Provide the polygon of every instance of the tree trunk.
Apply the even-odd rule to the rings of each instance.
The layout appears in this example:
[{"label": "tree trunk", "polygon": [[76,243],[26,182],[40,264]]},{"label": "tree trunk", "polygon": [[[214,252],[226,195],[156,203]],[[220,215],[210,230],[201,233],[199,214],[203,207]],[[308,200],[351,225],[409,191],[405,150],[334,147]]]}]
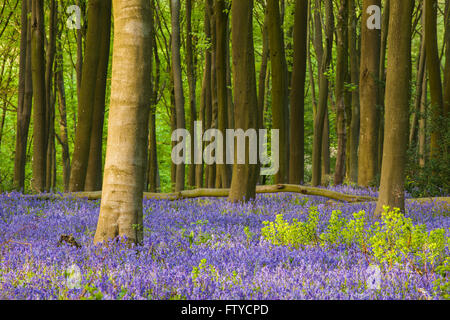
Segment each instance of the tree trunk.
[{"label": "tree trunk", "polygon": [[[314,121],[313,153],[312,186],[319,186],[322,181],[322,170],[321,161],[323,152],[322,152],[325,122],[326,118],[328,99],[328,90],[329,81],[325,73],[326,73],[331,62],[334,25],[333,6],[331,0],[325,0],[326,22],[326,30],[325,34],[326,38],[326,43],[324,52],[323,52],[320,65],[319,82],[319,99],[318,106]],[[316,54],[317,50],[318,46],[316,46]]]},{"label": "tree trunk", "polygon": [[336,124],[337,128],[338,146],[336,166],[334,180],[334,185],[340,185],[344,182],[345,172],[346,146],[346,117],[345,108],[346,110],[345,101],[345,79],[347,74],[348,56],[347,46],[348,42],[347,37],[347,17],[348,13],[347,6],[347,0],[341,0],[340,5],[337,26],[337,50],[336,73],[336,79],[335,92],[337,108]]},{"label": "tree trunk", "polygon": [[52,190],[53,187],[52,182],[53,169],[52,165],[55,146],[54,126],[55,112],[55,100],[52,94],[53,92],[53,76],[54,60],[56,48],[56,38],[57,16],[57,2],[54,0],[50,0],[49,27],[49,34],[46,52],[46,68],[45,75],[46,97],[46,121],[47,125],[46,132],[47,147],[46,172],[46,190]]},{"label": "tree trunk", "polygon": [[31,13],[31,0],[22,0],[21,25],[20,60],[19,71],[19,90],[17,116],[16,146],[15,150],[14,173],[14,186],[16,190],[24,191],[25,183],[25,171],[27,146],[32,104],[32,88],[31,61],[31,26],[29,14]]},{"label": "tree trunk", "polygon": [[[192,0],[186,0],[186,61],[189,90],[190,114],[190,123],[191,145],[191,150],[194,150],[194,145],[195,141],[194,136],[194,130],[195,122],[197,118],[196,101],[196,78],[194,60],[193,35],[192,28]],[[189,166],[188,177],[188,187],[195,187],[195,164],[193,160],[192,152],[191,154],[191,162]]]},{"label": "tree trunk", "polygon": [[67,120],[67,113],[66,98],[64,82],[64,71],[63,54],[62,47],[60,41],[57,44],[56,71],[55,78],[56,76],[56,84],[58,95],[58,102],[60,118],[59,123],[60,133],[57,137],[62,149],[62,161],[63,179],[64,191],[68,192],[69,188],[70,170],[70,156],[68,139]]},{"label": "tree trunk", "polygon": [[410,91],[411,69],[411,21],[414,4],[414,0],[403,0],[401,1],[392,1],[390,5],[390,20],[389,24],[387,73],[386,88],[386,97],[385,101],[386,111],[385,142],[383,151],[383,163],[381,175],[381,183],[378,203],[376,209],[375,214],[379,216],[383,210],[384,205],[393,208],[400,208],[403,212],[405,207],[404,190],[404,184],[405,178],[404,173],[406,161],[406,153],[408,138],[409,107]]},{"label": "tree trunk", "polygon": [[289,174],[288,139],[288,124],[286,120],[286,115],[288,112],[288,90],[287,67],[286,62],[283,31],[281,22],[279,0],[267,0],[268,27],[268,31],[272,76],[272,115],[273,129],[278,129],[280,138],[279,145],[279,170],[275,177],[275,183],[284,183],[288,181]]},{"label": "tree trunk", "polygon": [[[225,11],[226,7],[226,0],[216,0],[215,3],[216,38],[216,48],[215,52],[216,64],[217,93],[218,101],[218,130],[224,134],[228,128],[228,100],[227,77],[227,48],[228,44],[227,39],[227,25],[228,15]],[[229,166],[226,165],[226,143],[223,144],[222,153],[223,157],[222,159],[218,159],[216,175],[220,177],[219,183],[215,183],[217,188],[229,188],[230,184],[229,177]]]},{"label": "tree trunk", "polygon": [[[172,64],[174,80],[174,90],[176,114],[176,123],[177,129],[185,129],[186,127],[185,121],[184,98],[182,79],[181,58],[180,47],[181,49],[180,30],[180,0],[171,0],[171,6],[172,12],[171,16],[172,32]],[[185,164],[179,164],[176,168],[176,182],[175,191],[178,192],[185,189]]]},{"label": "tree trunk", "polygon": [[45,37],[44,18],[44,0],[32,0],[32,17],[31,22],[32,30],[31,57],[32,77],[34,100],[33,123],[33,178],[32,185],[33,191],[41,192],[45,190],[46,174],[46,163],[47,147],[46,130],[47,126],[46,119],[46,106],[45,69],[45,58],[44,41]]},{"label": "tree trunk", "polygon": [[88,19],[89,23],[87,32],[86,49],[83,65],[82,78],[78,109],[78,116],[71,170],[69,189],[73,192],[76,191],[84,190],[89,158],[93,120],[95,102],[97,98],[96,95],[97,79],[102,76],[99,71],[101,51],[97,45],[101,42],[102,32],[105,22],[102,14],[107,12],[108,1],[100,0],[89,0]]},{"label": "tree trunk", "polygon": [[[232,38],[234,90],[235,96],[235,114],[236,128],[245,130],[252,129],[257,129],[258,119],[255,67],[253,35],[253,0],[232,1]],[[249,148],[247,145],[246,150],[245,164],[239,164],[235,161],[229,197],[230,202],[248,201],[255,198],[256,192],[256,185],[258,177],[258,165],[249,163]]]},{"label": "tree trunk", "polygon": [[[450,1],[446,0],[446,19],[445,17],[446,24],[445,28],[446,32],[445,33],[445,37],[444,41],[446,49],[445,59],[446,61],[444,75],[444,93],[443,97],[444,101],[444,106],[443,110],[444,114],[444,120],[448,122],[450,118]],[[449,152],[448,145],[447,146],[447,153]],[[446,125],[447,129],[449,127]]]},{"label": "tree trunk", "polygon": [[110,51],[111,16],[111,0],[104,0],[99,19],[101,30],[98,46],[99,54],[99,60],[95,85],[95,90],[93,104],[92,126],[91,131],[89,153],[88,164],[84,189],[87,191],[101,190],[102,188],[103,133],[105,106],[105,99]]},{"label": "tree trunk", "polygon": [[152,84],[152,99],[150,108],[149,121],[149,154],[147,178],[148,182],[148,191],[156,193],[158,190],[158,167],[157,152],[156,129],[156,108],[160,83],[160,63],[157,43],[154,30],[155,30],[154,19],[154,8],[153,10],[154,1],[152,0],[150,6],[151,12],[150,14],[152,30],[151,38],[152,48],[152,54],[149,59],[150,61],[152,71],[153,69],[152,60],[154,54],[155,62],[155,77],[151,84]]},{"label": "tree trunk", "polygon": [[380,55],[381,33],[379,29],[370,29],[366,26],[370,16],[367,11],[370,6],[375,5],[381,8],[381,0],[363,0],[362,18],[361,25],[361,54],[360,77],[360,130],[359,149],[358,172],[358,184],[364,187],[368,187],[371,183],[375,181],[378,170],[377,166],[378,160],[377,152],[378,148],[378,128],[380,116],[379,108],[378,93]]},{"label": "tree trunk", "polygon": [[294,61],[292,74],[290,100],[291,115],[290,118],[290,153],[289,176],[289,182],[292,184],[300,184],[304,182],[304,109],[305,91],[307,46],[308,10],[308,0],[297,0],[295,10],[294,32],[293,36],[294,40]]},{"label": "tree trunk", "polygon": [[418,138],[419,164],[420,168],[424,168],[426,161],[426,138],[427,108],[428,104],[427,103],[427,75],[424,71],[422,82],[423,80],[422,86],[422,90],[420,108],[419,129]]},{"label": "tree trunk", "polygon": [[440,159],[440,141],[441,137],[440,132],[442,129],[440,125],[443,107],[443,103],[442,86],[440,70],[440,63],[437,40],[437,8],[438,4],[437,0],[425,0],[425,31],[426,53],[426,61],[429,78],[430,93],[431,101],[431,115],[432,113],[430,155],[431,159],[436,160]]},{"label": "tree trunk", "polygon": [[352,91],[352,111],[350,129],[349,143],[350,163],[348,164],[349,168],[349,178],[351,182],[356,183],[358,180],[358,152],[359,140],[360,118],[359,82],[359,65],[357,49],[357,38],[356,23],[355,0],[349,0],[349,30],[348,35],[349,39],[349,57],[351,72],[351,82],[354,87]]},{"label": "tree trunk", "polygon": [[[211,115],[212,111],[211,102],[211,49],[207,48],[205,52],[205,64],[202,85],[202,89],[200,105],[200,118],[203,122],[204,128],[206,130],[210,128],[211,124]],[[211,17],[210,7],[211,7],[212,0],[208,0],[205,4],[205,11],[204,24],[206,41],[211,41],[211,27],[210,23]],[[197,188],[201,188],[203,186],[204,176],[204,170],[205,172],[205,185],[208,186],[208,180],[209,176],[208,171],[208,166],[205,167],[205,171],[203,164],[198,164],[196,168],[196,184]]]},{"label": "tree trunk", "polygon": [[94,240],[95,243],[101,243],[119,237],[126,237],[129,242],[141,243],[143,239],[143,212],[142,203],[147,154],[149,104],[151,99],[151,70],[149,60],[151,56],[151,16],[150,1],[144,0],[114,0],[114,39],[111,96],[111,103],[108,126],[108,136],[101,206],[97,229]]}]

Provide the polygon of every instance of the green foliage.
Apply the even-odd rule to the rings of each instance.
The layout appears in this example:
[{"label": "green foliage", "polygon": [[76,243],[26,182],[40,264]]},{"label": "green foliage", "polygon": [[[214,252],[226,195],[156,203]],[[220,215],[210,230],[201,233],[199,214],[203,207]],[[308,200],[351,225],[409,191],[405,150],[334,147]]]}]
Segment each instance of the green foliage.
[{"label": "green foliage", "polygon": [[277,246],[285,245],[296,248],[306,245],[313,245],[319,243],[323,246],[331,246],[344,245],[349,246],[356,245],[366,254],[370,255],[376,263],[391,267],[397,264],[410,263],[418,272],[425,273],[434,269],[441,264],[450,247],[450,238],[446,236],[446,230],[440,228],[427,232],[425,224],[413,225],[412,220],[404,216],[399,209],[390,210],[387,206],[382,214],[381,221],[377,221],[369,228],[366,221],[366,212],[362,211],[353,214],[353,219],[349,220],[343,218],[340,211],[333,211],[325,231],[317,238],[318,213],[315,208],[311,209],[307,222],[300,222],[295,219],[290,223],[284,220],[283,215],[277,215],[274,222],[263,222],[264,226],[261,231],[262,237]]},{"label": "green foliage", "polygon": [[441,293],[440,294],[444,299],[449,300],[450,300],[450,257],[447,257],[443,265],[439,266],[436,270],[442,278],[436,280],[434,283],[435,287],[433,288]]},{"label": "green foliage", "polygon": [[308,219],[306,222],[300,222],[296,219],[293,219],[292,224],[289,224],[284,218],[282,214],[276,216],[275,222],[263,221],[264,226],[261,231],[263,238],[275,245],[287,245],[296,248],[301,246],[317,244],[318,242],[317,230],[319,219],[317,208],[310,208]]}]

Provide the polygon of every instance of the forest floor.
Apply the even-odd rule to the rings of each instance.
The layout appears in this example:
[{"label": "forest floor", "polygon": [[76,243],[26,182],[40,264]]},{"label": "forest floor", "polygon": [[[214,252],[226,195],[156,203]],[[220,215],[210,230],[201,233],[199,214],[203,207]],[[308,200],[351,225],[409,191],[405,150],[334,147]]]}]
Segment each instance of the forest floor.
[{"label": "forest floor", "polygon": [[[11,193],[0,195],[0,299],[351,299],[448,299],[449,281],[450,212],[435,202],[408,202],[405,216],[391,212],[380,219],[372,217],[376,203],[336,204],[325,198],[288,194],[258,195],[256,202],[245,204],[230,204],[224,199],[201,198],[174,201],[160,200],[144,200],[144,241],[142,245],[130,248],[123,242],[115,242],[105,246],[92,245],[101,202],[72,198],[41,200]],[[351,194],[377,197],[377,191],[339,187],[332,190]]]}]

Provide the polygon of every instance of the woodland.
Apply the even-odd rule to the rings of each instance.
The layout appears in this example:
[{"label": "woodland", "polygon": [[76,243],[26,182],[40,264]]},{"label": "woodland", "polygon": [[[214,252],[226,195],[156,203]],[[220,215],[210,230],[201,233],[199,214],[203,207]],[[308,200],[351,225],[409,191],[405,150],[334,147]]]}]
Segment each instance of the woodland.
[{"label": "woodland", "polygon": [[[274,300],[392,300],[450,300],[450,0],[0,0],[0,299],[25,299]],[[225,162],[229,139],[219,144],[217,135],[207,134],[214,129],[223,133],[230,129],[244,131],[243,161]],[[185,141],[184,151],[200,149],[201,157],[210,151],[215,162],[195,161],[183,151],[184,163],[173,161]],[[263,175],[268,164],[250,161],[266,149],[270,159],[277,159],[277,169],[272,175]],[[251,133],[260,140],[264,129],[273,133],[252,149]],[[190,139],[181,141],[178,130],[184,130]],[[200,143],[194,137],[201,123]]]}]

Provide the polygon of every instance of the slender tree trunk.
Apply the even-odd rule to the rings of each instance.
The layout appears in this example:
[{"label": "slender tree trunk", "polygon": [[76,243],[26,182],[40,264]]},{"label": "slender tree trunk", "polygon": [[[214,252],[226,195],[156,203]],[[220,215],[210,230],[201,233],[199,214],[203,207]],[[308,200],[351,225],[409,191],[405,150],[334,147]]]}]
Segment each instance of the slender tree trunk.
[{"label": "slender tree trunk", "polygon": [[59,123],[60,133],[57,137],[62,149],[62,162],[63,177],[64,191],[68,192],[69,188],[70,170],[70,156],[68,139],[67,120],[67,113],[66,98],[64,82],[64,68],[62,47],[59,41],[57,45],[56,70],[56,84],[58,95],[58,102],[60,118]]},{"label": "slender tree trunk", "polygon": [[[77,56],[76,65],[75,69],[76,69],[77,91],[77,96],[79,100],[81,96],[82,75],[83,63],[83,52],[84,46],[83,35],[83,31],[84,25],[81,29],[77,29],[76,33],[77,49]],[[83,6],[81,6],[80,0],[77,0],[77,5],[81,8],[86,8]],[[86,12],[82,12],[83,15]]]},{"label": "slender tree trunk", "polygon": [[20,60],[19,73],[19,90],[17,116],[16,145],[14,168],[14,185],[15,189],[24,191],[25,183],[25,175],[26,155],[28,139],[28,135],[31,115],[32,101],[32,88],[31,61],[31,26],[29,14],[31,13],[31,0],[22,0],[21,25]]},{"label": "slender tree trunk", "polygon": [[382,17],[380,55],[380,70],[379,74],[380,80],[380,84],[378,87],[379,91],[378,95],[379,95],[378,99],[380,107],[379,113],[380,115],[378,127],[378,142],[377,157],[378,155],[377,164],[377,172],[380,173],[382,165],[383,152],[384,138],[384,121],[385,107],[384,103],[385,93],[385,89],[384,85],[386,81],[386,68],[385,70],[386,63],[387,41],[388,32],[389,26],[390,8],[390,0],[385,0],[384,5],[383,17]]},{"label": "slender tree trunk", "polygon": [[89,153],[88,164],[84,189],[87,191],[101,190],[102,188],[103,133],[105,106],[105,101],[107,78],[110,53],[111,14],[111,0],[104,0],[99,19],[101,20],[101,31],[98,45],[99,55],[93,105],[92,126],[91,131]]},{"label": "slender tree trunk", "polygon": [[264,110],[266,91],[266,82],[268,70],[269,51],[268,28],[267,16],[268,16],[265,8],[265,13],[264,24],[262,30],[262,57],[260,71],[259,75],[258,90],[258,108],[259,122],[263,128],[264,122]]},{"label": "slender tree trunk", "polygon": [[422,90],[420,108],[419,130],[418,137],[418,141],[419,147],[418,145],[419,155],[419,164],[420,168],[424,168],[426,163],[426,139],[427,107],[427,92],[428,94],[427,87],[427,75],[424,71],[422,82],[423,80],[422,86]]},{"label": "slender tree trunk", "polygon": [[288,181],[289,174],[288,139],[288,124],[286,120],[286,115],[288,112],[288,89],[287,68],[285,54],[283,34],[280,12],[279,0],[267,0],[268,26],[268,32],[272,73],[272,113],[273,129],[278,129],[280,138],[279,149],[279,170],[275,177],[275,183],[284,183]]},{"label": "slender tree trunk", "polygon": [[97,78],[104,76],[98,72],[99,70],[101,51],[98,46],[101,40],[103,27],[106,21],[102,19],[102,14],[107,12],[108,1],[100,0],[89,0],[88,19],[89,23],[87,32],[86,49],[82,73],[82,81],[78,109],[78,116],[71,170],[69,189],[72,192],[84,190],[87,172],[91,142],[91,136],[93,124],[94,106],[97,98],[96,96]]},{"label": "slender tree trunk", "polygon": [[360,77],[360,132],[358,170],[358,184],[364,187],[368,187],[371,183],[375,181],[378,170],[377,166],[378,160],[377,152],[378,148],[378,129],[380,114],[379,110],[378,91],[380,56],[381,34],[380,29],[370,29],[366,26],[371,14],[366,11],[370,6],[375,5],[381,8],[381,0],[363,0],[363,8],[361,26],[361,54]]},{"label": "slender tree trunk", "polygon": [[[217,129],[218,111],[217,79],[216,72],[216,28],[214,7],[213,0],[209,6],[211,14],[210,16],[211,18],[210,22],[211,26],[211,118],[210,129],[212,128]],[[216,174],[216,164],[214,163],[211,165],[207,166],[208,173],[207,178],[208,176],[207,183],[209,188],[213,188],[220,184],[220,177],[222,176]],[[215,155],[214,151],[213,153],[214,157]]]},{"label": "slender tree trunk", "polygon": [[385,98],[386,112],[385,141],[384,146],[380,193],[375,213],[376,215],[380,215],[384,206],[388,206],[392,208],[398,208],[404,211],[405,205],[404,190],[406,155],[408,136],[409,108],[411,69],[411,21],[414,4],[414,0],[403,0],[401,1],[392,1],[390,5],[391,14],[390,17],[388,43],[388,53],[386,89],[386,100]]},{"label": "slender tree trunk", "polygon": [[442,130],[440,124],[443,107],[443,103],[442,86],[440,70],[440,63],[437,40],[437,8],[438,4],[437,0],[425,0],[425,26],[426,58],[427,68],[429,76],[430,93],[431,101],[431,113],[432,115],[430,153],[431,159],[436,160],[440,159],[440,141],[441,137],[440,132]]},{"label": "slender tree trunk", "polygon": [[[232,1],[232,38],[234,90],[235,96],[236,128],[245,130],[252,129],[257,129],[258,117],[255,66],[253,36],[253,0]],[[258,177],[258,165],[250,165],[249,148],[247,145],[246,150],[246,164],[240,164],[235,163],[233,167],[233,174],[229,198],[230,202],[248,201],[255,198],[256,194],[256,185]]]},{"label": "slender tree trunk", "polygon": [[45,37],[44,18],[44,0],[32,0],[32,8],[31,29],[32,33],[31,54],[32,77],[34,100],[33,123],[33,176],[32,187],[34,192],[41,192],[45,190],[46,174],[46,159],[47,149],[46,130],[47,126],[46,119],[46,99],[45,76],[45,58],[44,41]]},{"label": "slender tree trunk", "polygon": [[126,237],[129,242],[141,243],[143,239],[143,211],[142,204],[147,155],[148,127],[149,106],[151,98],[151,70],[148,57],[151,56],[151,16],[150,1],[146,0],[113,0],[115,26],[114,31],[113,66],[112,71],[111,103],[108,126],[108,138],[100,215],[94,240],[95,243],[101,243],[117,237]]},{"label": "slender tree trunk", "polygon": [[341,0],[340,5],[337,26],[337,50],[336,73],[336,82],[335,91],[337,107],[337,116],[336,120],[337,124],[338,149],[334,181],[335,186],[344,183],[345,171],[346,147],[346,117],[345,108],[346,110],[345,101],[345,79],[347,74],[348,58],[347,43],[348,45],[347,34],[347,14],[348,16],[347,0]]},{"label": "slender tree trunk", "polygon": [[[171,17],[172,27],[172,62],[174,82],[175,107],[176,109],[176,123],[177,129],[185,129],[186,127],[185,121],[184,98],[182,79],[181,60],[181,55],[180,50],[181,46],[180,33],[180,0],[171,0],[171,5],[172,13]],[[175,191],[178,192],[184,190],[185,186],[185,164],[179,164],[176,168],[176,182]]]},{"label": "slender tree trunk", "polygon": [[295,10],[294,32],[293,36],[294,40],[294,62],[292,74],[290,102],[291,113],[290,120],[290,153],[289,176],[289,183],[294,184],[300,184],[304,182],[304,109],[305,91],[307,46],[308,10],[308,0],[297,0]]},{"label": "slender tree trunk", "polygon": [[332,1],[328,0],[325,1],[326,21],[326,30],[325,34],[326,38],[326,42],[325,49],[323,53],[320,65],[321,65],[319,76],[319,97],[318,108],[315,116],[314,123],[313,154],[313,172],[312,185],[317,186],[321,184],[322,178],[322,169],[321,165],[323,140],[323,134],[325,125],[328,99],[328,90],[329,80],[325,74],[331,62],[333,37],[334,21]]},{"label": "slender tree trunk", "polygon": [[[193,36],[192,29],[192,0],[186,0],[186,55],[187,73],[189,89],[190,115],[191,150],[194,150],[194,145],[195,141],[194,136],[194,124],[197,118],[196,101],[196,78],[194,60]],[[188,178],[188,187],[195,187],[195,164],[191,155],[191,164],[189,165]]]},{"label": "slender tree trunk", "polygon": [[53,187],[52,182],[53,169],[52,165],[55,146],[54,126],[55,112],[55,100],[52,94],[53,92],[53,76],[54,60],[56,48],[56,38],[57,16],[57,2],[54,0],[50,0],[49,27],[49,35],[46,53],[46,70],[45,75],[46,97],[46,123],[48,124],[46,130],[47,149],[46,172],[46,190],[52,190]]},{"label": "slender tree trunk", "polygon": [[[228,126],[228,105],[227,72],[226,65],[227,55],[227,51],[226,47],[228,46],[227,37],[227,24],[228,16],[225,11],[226,7],[226,0],[215,0],[216,41],[216,48],[215,52],[216,64],[217,93],[218,101],[218,130],[224,134]],[[218,182],[216,179],[216,188],[229,188],[230,184],[229,177],[229,168],[226,164],[226,143],[223,144],[222,153],[223,157],[217,162],[224,162],[222,163],[217,163],[217,168],[216,175],[221,177]]]},{"label": "slender tree trunk", "polygon": [[351,82],[354,87],[352,91],[352,113],[351,117],[349,143],[350,144],[349,151],[350,153],[349,174],[350,181],[356,183],[358,180],[358,152],[359,140],[360,118],[359,82],[359,65],[357,49],[357,38],[356,23],[355,0],[349,0],[349,30],[348,34],[349,38],[349,57],[351,72]]},{"label": "slender tree trunk", "polygon": [[150,14],[152,30],[151,38],[152,48],[152,54],[149,58],[152,70],[153,70],[152,58],[154,54],[155,62],[155,77],[152,83],[152,98],[149,119],[149,158],[147,178],[148,180],[148,191],[155,193],[158,191],[158,167],[157,152],[156,129],[156,108],[157,102],[160,83],[160,63],[157,44],[155,35],[154,14],[153,5],[154,7],[154,1],[152,0],[150,6],[151,12]]},{"label": "slender tree trunk", "polygon": [[[207,48],[205,52],[205,63],[203,79],[202,84],[202,89],[200,111],[200,119],[203,120],[204,127],[205,131],[211,127],[212,116],[211,95],[211,49]],[[205,4],[205,14],[204,25],[205,31],[206,41],[211,41],[211,27],[210,23],[211,17],[211,13],[210,9],[212,5],[212,0],[208,0]],[[203,176],[203,171],[205,171],[205,185],[208,186],[209,171],[208,166],[205,166],[205,170],[202,169],[204,168],[203,164],[198,164],[196,170],[196,184],[197,188],[202,187],[204,179]]]},{"label": "slender tree trunk", "polygon": [[[444,119],[448,122],[450,118],[450,1],[446,0],[446,11],[445,18],[446,24],[445,28],[446,32],[445,33],[445,37],[444,41],[446,50],[445,59],[446,61],[444,75],[444,93],[443,97],[444,101]],[[448,146],[446,152],[449,152]]]},{"label": "slender tree trunk", "polygon": [[[426,74],[426,60],[425,39],[425,35],[422,35],[421,40],[421,47],[419,56],[419,60],[416,81],[416,93],[414,107],[414,112],[413,117],[412,124],[410,128],[409,139],[409,145],[413,146],[416,138],[417,130],[418,123],[421,116],[420,113],[422,99],[422,95],[423,91],[422,89],[424,74]],[[423,14],[422,20],[424,23],[424,16]]]}]

